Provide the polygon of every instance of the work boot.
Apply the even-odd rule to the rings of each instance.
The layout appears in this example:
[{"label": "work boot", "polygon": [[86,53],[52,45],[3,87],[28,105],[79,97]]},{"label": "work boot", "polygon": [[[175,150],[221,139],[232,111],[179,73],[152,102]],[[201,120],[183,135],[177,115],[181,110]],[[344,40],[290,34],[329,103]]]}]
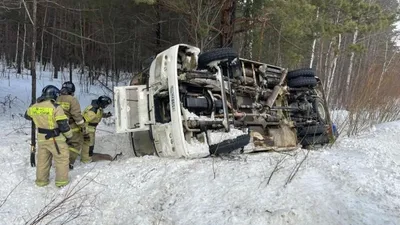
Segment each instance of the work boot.
[{"label": "work boot", "polygon": [[89,149],[89,155],[90,157],[94,155],[93,154],[94,146],[90,146]]}]

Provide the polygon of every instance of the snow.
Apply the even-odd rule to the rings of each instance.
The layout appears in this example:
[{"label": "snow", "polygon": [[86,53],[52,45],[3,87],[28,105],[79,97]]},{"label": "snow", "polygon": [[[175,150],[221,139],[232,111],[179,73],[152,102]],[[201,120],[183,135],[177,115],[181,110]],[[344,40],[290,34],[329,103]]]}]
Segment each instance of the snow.
[{"label": "snow", "polygon": [[243,132],[242,130],[234,128],[232,125],[229,132],[225,132],[224,130],[212,131],[208,131],[209,143],[211,145],[220,143],[226,140],[238,138],[236,137],[247,134],[247,132]]},{"label": "snow", "polygon": [[193,158],[205,157],[209,155],[209,148],[207,142],[205,141],[206,139],[205,135],[204,133],[200,134],[203,136],[202,139],[205,142],[200,142],[197,138],[191,138],[189,142],[187,141],[186,140],[186,145],[187,155]]},{"label": "snow", "polygon": [[[16,77],[12,75],[9,86],[7,78],[0,77],[0,102],[9,94],[18,98],[13,103],[11,108],[0,108],[0,171],[0,224],[29,224],[46,205],[58,203],[72,192],[78,190],[76,195],[42,221],[44,225],[54,219],[51,224],[60,224],[67,219],[74,219],[68,224],[254,224],[400,224],[400,121],[376,125],[374,129],[352,138],[341,137],[333,146],[313,151],[302,150],[280,153],[268,153],[246,154],[220,158],[205,158],[193,160],[159,158],[155,156],[134,157],[127,135],[114,133],[114,126],[112,117],[99,125],[96,142],[95,151],[112,154],[123,152],[121,159],[113,162],[104,161],[90,164],[77,164],[74,170],[70,172],[71,184],[61,189],[56,188],[54,184],[54,168],[51,169],[51,184],[43,189],[34,185],[35,171],[29,164],[30,124],[21,117],[30,101],[30,77]],[[107,93],[98,86],[91,86],[90,93],[83,93],[78,86],[78,97],[83,108],[98,95]],[[61,85],[62,80],[49,81],[44,74],[38,84],[38,91],[46,84]],[[277,168],[270,180],[271,173]],[[298,167],[298,172],[291,176]]]}]

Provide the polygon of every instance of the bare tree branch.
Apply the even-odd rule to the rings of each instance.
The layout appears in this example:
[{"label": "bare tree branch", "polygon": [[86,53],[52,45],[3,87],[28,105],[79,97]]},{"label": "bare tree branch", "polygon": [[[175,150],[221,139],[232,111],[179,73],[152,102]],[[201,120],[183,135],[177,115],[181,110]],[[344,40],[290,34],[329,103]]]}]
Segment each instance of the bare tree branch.
[{"label": "bare tree branch", "polygon": [[83,39],[94,42],[95,43],[106,45],[116,45],[124,43],[135,39],[131,38],[130,38],[126,40],[117,42],[107,43],[99,41],[96,40],[91,38],[82,36],[83,35],[76,34],[72,32],[61,29],[56,28],[52,27],[48,27],[51,29],[65,33]]},{"label": "bare tree branch", "polygon": [[29,19],[32,25],[34,25],[33,19],[32,18],[30,14],[27,6],[25,0],[21,0],[23,4]]},{"label": "bare tree branch", "polygon": [[307,159],[309,154],[310,150],[307,150],[307,152],[305,156],[303,158],[299,163],[296,163],[296,164],[288,178],[285,184],[285,186],[292,181],[295,176],[305,160]]},{"label": "bare tree branch", "polygon": [[60,4],[54,1],[49,0],[45,0],[45,2],[53,4],[59,7],[60,8],[71,11],[82,12],[92,12],[100,10],[98,9],[85,9],[71,8]]},{"label": "bare tree branch", "polygon": [[[25,224],[33,225],[42,223],[46,218],[52,218],[47,222],[50,223],[58,219],[63,219],[63,221],[59,221],[60,224],[65,224],[80,217],[85,216],[82,212],[85,207],[86,209],[85,203],[88,202],[89,196],[88,194],[80,195],[79,194],[82,190],[90,184],[99,174],[98,172],[93,178],[90,178],[88,182],[87,182],[82,185],[80,185],[88,176],[88,174],[94,169],[94,165],[75,185],[68,187],[62,199],[57,202],[57,194],[54,195],[46,206],[42,208],[36,216],[27,221]],[[91,208],[92,202],[88,204]],[[66,219],[61,217],[66,216]]]},{"label": "bare tree branch", "polygon": [[57,35],[49,31],[45,30],[43,30],[44,32],[60,40],[70,44],[74,46],[79,46],[82,44],[78,43],[74,43]]},{"label": "bare tree branch", "polygon": [[16,10],[21,8],[21,7],[17,1],[13,0],[10,1],[4,0],[0,2],[0,7],[1,9],[5,9],[7,11]]},{"label": "bare tree branch", "polygon": [[8,199],[11,195],[16,189],[16,188],[26,179],[22,180],[10,191],[6,197],[2,202],[0,205],[0,208],[6,203]]}]

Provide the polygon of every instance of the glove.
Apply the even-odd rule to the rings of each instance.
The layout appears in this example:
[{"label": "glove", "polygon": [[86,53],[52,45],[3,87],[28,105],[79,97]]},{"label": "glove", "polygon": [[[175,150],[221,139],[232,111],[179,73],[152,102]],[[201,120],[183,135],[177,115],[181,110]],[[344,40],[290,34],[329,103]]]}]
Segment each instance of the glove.
[{"label": "glove", "polygon": [[108,118],[112,116],[111,112],[109,112],[103,115],[104,118]]},{"label": "glove", "polygon": [[71,146],[72,145],[72,141],[71,138],[66,138],[66,141],[67,145]]},{"label": "glove", "polygon": [[83,140],[86,141],[90,141],[90,137],[89,134],[84,134],[83,136]]}]

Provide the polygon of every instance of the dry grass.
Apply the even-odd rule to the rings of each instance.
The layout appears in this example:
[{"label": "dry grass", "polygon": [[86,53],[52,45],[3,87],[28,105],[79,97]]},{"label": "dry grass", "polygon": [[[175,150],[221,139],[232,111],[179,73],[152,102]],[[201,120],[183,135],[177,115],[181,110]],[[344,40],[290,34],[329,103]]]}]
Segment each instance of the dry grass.
[{"label": "dry grass", "polygon": [[400,104],[399,100],[400,94],[400,78],[398,75],[396,70],[388,70],[383,76],[379,90],[378,89],[378,85],[381,75],[379,67],[374,67],[372,66],[368,73],[361,77],[355,80],[350,94],[343,97],[343,100],[346,104],[346,108],[349,113],[347,123],[347,134],[348,136],[357,134],[374,125],[379,123],[392,121],[400,119]]},{"label": "dry grass", "polygon": [[46,205],[34,216],[27,220],[25,224],[29,225],[40,224],[67,224],[77,219],[88,216],[92,212],[95,205],[95,202],[97,195],[92,193],[89,194],[82,191],[83,190],[94,181],[98,174],[98,173],[92,178],[88,176],[91,171],[87,172],[76,184],[67,186],[63,195],[60,195],[56,193],[52,196]]}]

